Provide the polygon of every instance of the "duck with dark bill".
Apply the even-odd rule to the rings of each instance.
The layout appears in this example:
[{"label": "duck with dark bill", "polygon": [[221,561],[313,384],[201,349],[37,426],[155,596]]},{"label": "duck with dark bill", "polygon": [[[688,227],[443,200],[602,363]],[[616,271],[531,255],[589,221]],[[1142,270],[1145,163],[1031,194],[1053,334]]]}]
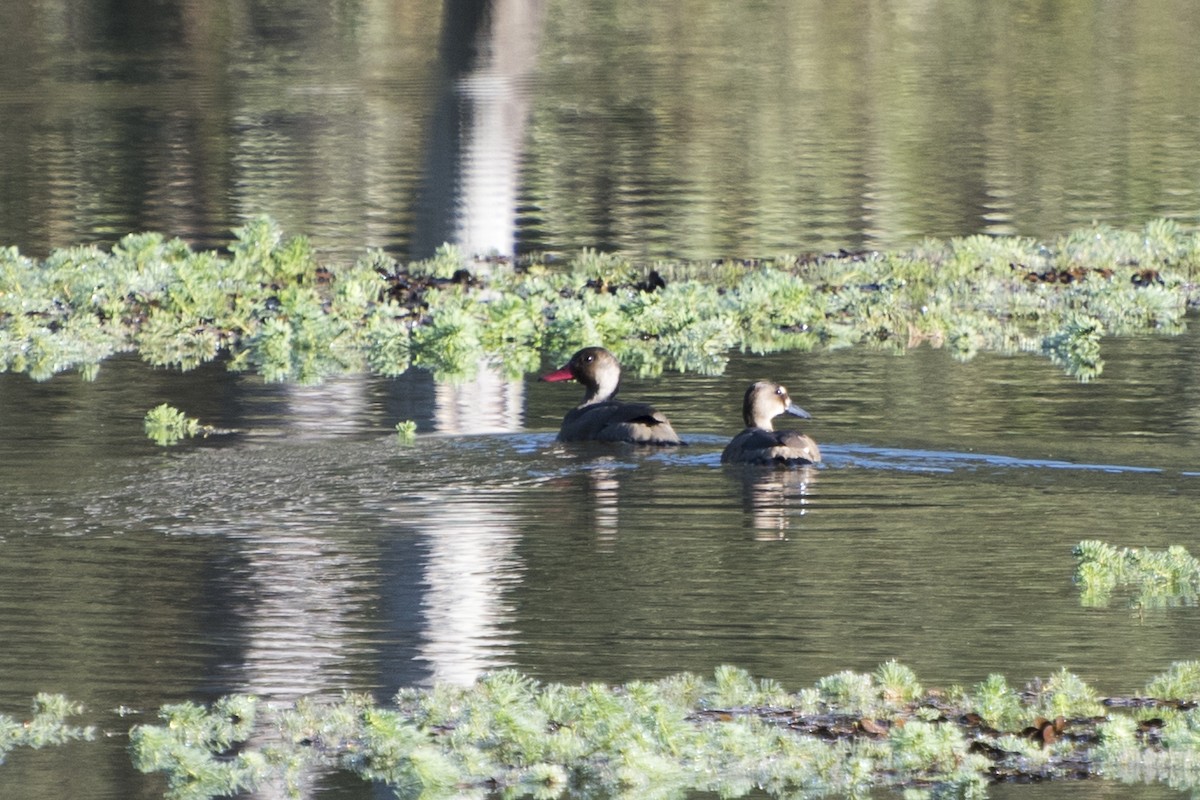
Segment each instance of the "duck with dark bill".
[{"label": "duck with dark bill", "polygon": [[777,383],[765,380],[753,383],[745,393],[743,404],[743,417],[747,427],[733,438],[723,451],[721,458],[722,463],[806,465],[820,463],[821,457],[819,447],[812,438],[796,430],[774,430],[772,419],[784,413],[807,419],[812,416],[792,401],[785,387]]}]

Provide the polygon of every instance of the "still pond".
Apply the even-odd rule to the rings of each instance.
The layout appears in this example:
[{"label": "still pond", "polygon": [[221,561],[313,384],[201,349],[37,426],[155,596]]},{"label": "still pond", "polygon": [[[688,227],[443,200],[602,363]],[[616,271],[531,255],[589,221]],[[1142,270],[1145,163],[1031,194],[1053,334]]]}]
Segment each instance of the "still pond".
[{"label": "still pond", "polygon": [[[899,355],[865,349],[734,357],[725,375],[627,379],[622,392],[667,410],[689,447],[645,450],[556,444],[553,436],[562,412],[577,401],[578,386],[480,377],[467,385],[440,385],[415,370],[395,380],[349,377],[314,387],[272,385],[213,366],[183,375],[149,369],[132,358],[105,363],[95,384],[67,375],[39,384],[21,375],[0,375],[0,641],[0,710],[18,716],[36,691],[60,691],[83,703],[104,731],[120,734],[167,702],[248,691],[276,701],[362,689],[384,698],[400,686],[472,679],[485,670],[508,665],[541,679],[621,681],[735,664],[798,689],[839,670],[870,671],[892,657],[912,667],[927,685],[973,684],[998,671],[1016,685],[1066,666],[1104,694],[1133,693],[1176,660],[1194,657],[1200,619],[1193,607],[1133,613],[1120,597],[1107,609],[1084,608],[1072,580],[1072,546],[1088,537],[1123,545],[1195,545],[1200,334],[1107,341],[1104,379],[1080,385],[1042,358],[981,356],[964,365],[929,347]],[[764,471],[720,466],[719,451],[737,428],[741,391],[762,375],[782,380],[816,419],[803,423],[823,447],[826,463],[816,470]],[[126,798],[157,784],[131,770],[122,734],[96,742],[14,754],[0,773],[4,796]],[[160,401],[188,404],[189,412],[231,432],[169,449],[154,447],[141,430],[145,408]],[[420,435],[410,447],[398,441],[393,426],[404,418],[417,421]],[[350,798],[370,790],[355,786],[327,790]]]},{"label": "still pond", "polygon": [[[1133,693],[1175,661],[1197,657],[1197,609],[1083,608],[1072,580],[1072,547],[1083,539],[1200,551],[1194,517],[1200,489],[1200,334],[1177,337],[1105,341],[1103,378],[1081,385],[1043,358],[980,356],[965,365],[927,347],[899,356],[866,348],[734,358],[724,375],[627,379],[623,395],[656,403],[691,443],[685,450],[640,451],[555,445],[554,430],[579,389],[490,375],[453,387],[414,370],[395,380],[348,376],[317,387],[266,384],[215,365],[182,375],[121,358],[103,364],[97,382],[0,374],[0,714],[22,717],[36,691],[62,692],[86,704],[100,740],[12,754],[0,770],[0,798],[161,799],[162,781],[133,771],[123,734],[163,704],[245,690],[275,701],[361,689],[378,695],[508,665],[543,680],[616,682],[735,664],[796,690],[838,670],[870,671],[893,657],[913,668],[925,686],[975,683],[998,671],[1014,686],[1067,667],[1104,694]],[[110,246],[130,231],[157,230],[200,247],[225,247],[230,229],[264,213],[338,262],[377,246],[400,258],[424,258],[445,240],[469,251],[570,254],[590,246],[642,259],[742,257],[912,245],[926,237],[980,234],[1052,237],[1096,220],[1129,229],[1163,216],[1193,227],[1200,211],[1200,6],[1184,2],[1105,4],[772,0],[756,3],[539,2],[448,0],[91,3],[80,0],[4,0],[0,28],[22,46],[0,48],[0,243],[37,258],[80,243]],[[719,466],[747,383],[763,376],[784,382],[815,419],[803,425],[821,445],[826,463],[813,472],[749,472]],[[163,401],[229,433],[164,450],[145,439],[142,415]],[[992,788],[995,798],[1179,796],[1167,788],[1088,783]],[[378,792],[334,779],[313,794],[355,800]],[[393,426],[416,420],[416,443],[400,444]]]}]

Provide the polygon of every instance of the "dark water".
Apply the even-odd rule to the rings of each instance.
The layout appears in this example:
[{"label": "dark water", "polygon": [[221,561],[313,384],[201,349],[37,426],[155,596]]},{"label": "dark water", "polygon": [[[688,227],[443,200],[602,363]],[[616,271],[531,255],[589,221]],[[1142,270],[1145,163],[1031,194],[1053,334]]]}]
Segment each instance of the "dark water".
[{"label": "dark water", "polygon": [[[1067,667],[1106,694],[1133,693],[1174,661],[1194,657],[1200,619],[1189,607],[1137,616],[1125,608],[1085,609],[1072,583],[1072,546],[1085,537],[1123,545],[1195,545],[1195,508],[1200,489],[1197,334],[1110,342],[1104,379],[1081,386],[1036,357],[983,357],[961,365],[942,352],[922,348],[903,356],[862,349],[733,359],[726,376],[629,380],[624,392],[660,404],[692,442],[686,449],[641,451],[556,445],[552,428],[576,394],[575,386],[487,379],[447,388],[415,372],[396,380],[349,378],[315,388],[269,386],[213,368],[182,376],[152,371],[130,359],[105,364],[95,385],[64,375],[42,385],[12,374],[0,376],[0,697],[0,710],[16,715],[37,690],[61,691],[89,705],[89,718],[117,735],[162,703],[246,690],[276,700],[362,689],[385,697],[401,685],[474,678],[481,670],[510,665],[543,679],[622,681],[734,663],[798,689],[841,669],[869,671],[893,657],[913,667],[926,685],[972,684],[997,671],[1016,684]],[[816,418],[807,428],[820,440],[827,462],[817,471],[746,471],[720,466],[718,452],[735,429],[740,388],[766,374],[784,380]],[[156,781],[131,774],[120,734],[101,743],[15,754],[0,773],[3,796],[117,798],[153,790]],[[163,452],[141,433],[140,410],[182,396],[195,397],[197,414],[236,433]],[[414,447],[401,446],[391,432],[396,420],[412,417],[423,430]]]},{"label": "dark water", "polygon": [[[981,357],[966,365],[925,348],[901,357],[864,349],[734,359],[725,375],[626,382],[625,394],[657,402],[693,443],[682,451],[634,452],[556,447],[552,433],[575,390],[486,374],[464,386],[437,385],[422,372],[391,381],[352,376],[315,388],[265,385],[214,366],[181,376],[122,359],[105,364],[96,383],[0,376],[0,713],[21,715],[35,691],[67,692],[108,735],[99,742],[12,754],[0,772],[0,797],[161,798],[162,784],[131,771],[123,733],[163,703],[247,690],[281,702],[307,693],[377,692],[511,666],[545,679],[622,681],[734,663],[798,689],[829,673],[901,659],[928,685],[969,684],[1000,671],[1014,684],[1067,666],[1104,693],[1132,693],[1173,661],[1195,657],[1200,621],[1187,607],[1137,618],[1124,608],[1082,609],[1070,579],[1078,540],[1198,549],[1194,518],[1200,486],[1200,337],[1107,342],[1104,377],[1081,386],[1042,359]],[[425,256],[445,240],[472,251],[569,253],[587,245],[647,258],[741,256],[894,245],[975,232],[1048,236],[1097,220],[1125,227],[1168,215],[1194,226],[1200,201],[1200,7],[1182,1],[1130,4],[923,2],[605,3],[419,2],[7,0],[0,4],[0,60],[0,242],[33,255],[153,228],[210,248],[248,217],[266,212],[337,260],[380,246],[399,256]],[[809,411],[828,463],[813,473],[745,473],[718,465],[747,381],[766,375],[786,382]],[[144,439],[141,416],[162,401],[234,433],[163,452]],[[996,798],[1129,796],[1128,787],[1098,784],[996,788]],[[421,425],[417,446],[400,447],[391,432],[405,418]],[[361,798],[368,790],[328,783],[315,794]]]},{"label": "dark water", "polygon": [[0,29],[20,45],[0,51],[0,241],[35,255],[82,242],[110,243],[128,231],[158,229],[203,246],[221,246],[245,217],[269,212],[291,233],[304,233],[330,258],[354,258],[369,246],[421,257],[446,240],[468,251],[569,252],[588,246],[645,257],[734,257],[911,244],[924,238],[984,232],[1049,237],[1096,220],[1130,228],[1162,215],[1196,225],[1200,193],[1200,7],[1186,0],[1101,4],[772,0],[756,3],[553,2],[534,0],[482,0],[258,0],[248,3],[177,0],[97,4],[83,0],[8,0],[0,5]]}]

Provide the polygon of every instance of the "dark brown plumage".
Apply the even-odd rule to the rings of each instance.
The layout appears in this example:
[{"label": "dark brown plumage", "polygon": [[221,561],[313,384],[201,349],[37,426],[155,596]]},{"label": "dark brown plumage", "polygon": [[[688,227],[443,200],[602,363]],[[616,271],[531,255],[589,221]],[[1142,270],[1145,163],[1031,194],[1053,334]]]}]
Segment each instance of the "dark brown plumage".
[{"label": "dark brown plumage", "polygon": [[819,447],[813,439],[795,430],[773,430],[773,417],[785,413],[804,418],[811,418],[810,414],[794,403],[782,385],[769,381],[757,381],[748,388],[743,401],[743,417],[747,427],[726,446],[721,457],[722,463],[771,464],[798,465],[819,463],[821,459]]},{"label": "dark brown plumage", "polygon": [[620,365],[614,356],[604,348],[590,347],[579,351],[561,368],[542,377],[541,380],[552,382],[574,380],[584,385],[585,395],[581,404],[566,414],[557,437],[558,441],[596,441],[662,445],[677,445],[682,443],[665,416],[648,404],[615,400],[620,384]]}]

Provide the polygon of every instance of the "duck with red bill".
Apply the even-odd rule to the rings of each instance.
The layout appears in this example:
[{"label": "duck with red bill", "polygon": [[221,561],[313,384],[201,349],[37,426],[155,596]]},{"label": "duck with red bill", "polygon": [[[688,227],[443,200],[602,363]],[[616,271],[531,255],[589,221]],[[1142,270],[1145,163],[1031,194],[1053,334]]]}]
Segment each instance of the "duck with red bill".
[{"label": "duck with red bill", "polygon": [[634,444],[673,445],[683,444],[664,415],[648,404],[616,400],[620,382],[620,364],[610,352],[600,347],[587,347],[575,353],[566,365],[543,376],[541,380],[551,382],[574,380],[584,385],[585,394],[581,403],[565,415],[557,439],[562,442],[585,441],[620,442]]}]

